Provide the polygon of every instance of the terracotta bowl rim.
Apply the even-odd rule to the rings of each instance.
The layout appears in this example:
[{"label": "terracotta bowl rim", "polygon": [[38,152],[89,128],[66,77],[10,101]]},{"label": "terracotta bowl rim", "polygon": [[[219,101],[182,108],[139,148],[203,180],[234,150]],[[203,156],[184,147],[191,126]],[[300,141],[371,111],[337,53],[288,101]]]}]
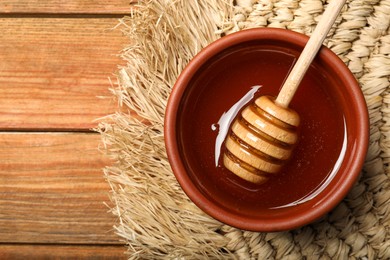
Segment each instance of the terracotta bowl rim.
[{"label": "terracotta bowl rim", "polygon": [[176,178],[183,190],[194,203],[207,214],[220,221],[227,224],[241,229],[266,232],[290,230],[303,226],[317,220],[339,204],[356,182],[363,166],[368,147],[369,135],[369,123],[367,107],[365,100],[358,83],[353,75],[341,59],[329,49],[323,46],[320,51],[321,59],[325,60],[326,64],[331,64],[335,70],[340,71],[340,76],[353,93],[353,99],[351,102],[360,116],[356,124],[359,132],[356,142],[358,144],[355,154],[355,162],[349,169],[348,175],[333,194],[328,194],[326,202],[311,211],[303,211],[299,213],[295,213],[290,217],[267,220],[258,220],[245,217],[226,210],[215,204],[202,194],[188,175],[180,156],[177,140],[176,127],[177,114],[181,99],[189,82],[198,69],[209,59],[221,51],[229,47],[245,42],[260,39],[268,39],[292,43],[303,47],[309,38],[305,35],[284,29],[268,28],[257,28],[253,29],[248,29],[225,36],[217,40],[206,47],[192,59],[179,76],[173,88],[167,104],[165,116],[164,129],[164,136],[167,154],[171,167]]}]

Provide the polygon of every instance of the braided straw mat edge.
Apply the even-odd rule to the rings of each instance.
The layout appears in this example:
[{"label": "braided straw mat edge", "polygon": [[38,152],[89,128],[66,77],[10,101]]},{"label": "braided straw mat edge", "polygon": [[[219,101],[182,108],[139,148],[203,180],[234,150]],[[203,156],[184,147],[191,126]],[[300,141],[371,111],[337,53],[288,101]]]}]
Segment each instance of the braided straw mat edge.
[{"label": "braided straw mat edge", "polygon": [[171,171],[165,152],[163,129],[164,111],[171,88],[180,72],[192,57],[208,44],[225,34],[253,27],[279,27],[310,35],[327,4],[326,0],[243,0],[151,1],[144,0],[136,3],[129,16],[121,19],[121,27],[129,38],[129,47],[122,52],[127,65],[118,71],[118,85],[112,88],[113,95],[119,102],[118,113],[106,117],[98,128],[107,152],[117,163],[105,168],[105,175],[111,187],[112,211],[119,219],[114,229],[128,244],[128,258],[165,259],[178,258],[193,259],[390,259],[390,177],[389,173],[390,151],[390,37],[389,33],[390,13],[390,0],[349,0],[343,9],[325,44],[343,60],[359,81],[368,105],[370,118],[370,146],[361,178],[341,204],[320,220],[312,224],[290,232],[260,233],[239,230],[223,224],[204,214],[183,193]]}]

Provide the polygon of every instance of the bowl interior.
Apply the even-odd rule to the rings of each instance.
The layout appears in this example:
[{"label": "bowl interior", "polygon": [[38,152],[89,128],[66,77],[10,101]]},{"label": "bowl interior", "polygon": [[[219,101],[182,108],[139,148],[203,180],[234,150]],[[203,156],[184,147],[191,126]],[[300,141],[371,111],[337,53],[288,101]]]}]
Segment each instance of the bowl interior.
[{"label": "bowl interior", "polygon": [[255,30],[244,37],[229,38],[208,47],[189,64],[176,83],[167,110],[167,128],[170,123],[174,131],[167,131],[167,150],[174,173],[186,193],[199,207],[214,217],[226,223],[240,228],[261,231],[270,231],[291,229],[311,222],[336,205],[346,194],[357,177],[364,157],[367,135],[366,107],[356,81],[342,62],[324,47],[309,69],[290,105],[301,116],[300,139],[291,159],[279,174],[263,185],[255,185],[242,180],[224,168],[221,163],[215,164],[216,149],[215,142],[218,132],[218,119],[254,86],[261,86],[254,96],[267,95],[276,96],[284,80],[307,40],[305,36],[283,30],[269,31]]}]

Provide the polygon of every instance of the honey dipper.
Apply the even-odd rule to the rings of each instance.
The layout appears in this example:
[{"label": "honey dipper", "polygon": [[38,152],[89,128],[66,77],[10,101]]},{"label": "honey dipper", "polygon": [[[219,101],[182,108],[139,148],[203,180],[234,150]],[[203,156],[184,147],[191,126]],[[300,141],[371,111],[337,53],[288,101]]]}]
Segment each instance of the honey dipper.
[{"label": "honey dipper", "polygon": [[223,157],[224,166],[229,170],[241,178],[253,183],[260,184],[266,182],[271,175],[279,172],[284,164],[290,157],[293,149],[298,139],[297,128],[300,122],[299,115],[293,110],[288,107],[303,77],[321,46],[325,38],[337,17],[346,0],[332,0],[328,6],[306,45],[284,83],[276,99],[269,96],[262,96],[256,99],[244,108],[231,125],[230,131],[225,140],[225,151]]}]

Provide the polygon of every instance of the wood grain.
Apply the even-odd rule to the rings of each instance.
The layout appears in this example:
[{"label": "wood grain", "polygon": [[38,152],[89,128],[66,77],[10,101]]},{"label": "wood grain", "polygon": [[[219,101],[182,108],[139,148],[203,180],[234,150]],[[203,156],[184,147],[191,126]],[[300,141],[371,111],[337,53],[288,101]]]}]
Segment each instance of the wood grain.
[{"label": "wood grain", "polygon": [[0,245],[0,259],[24,260],[27,259],[58,259],[56,260],[65,259],[81,259],[86,260],[91,259],[126,259],[125,255],[125,251],[123,246],[87,246],[79,245],[80,246],[59,245]]},{"label": "wood grain", "polygon": [[101,137],[97,134],[67,133],[1,133],[0,139],[0,243],[75,244],[120,244],[119,238],[113,231],[113,226],[116,221],[112,214],[108,212],[108,208],[103,202],[109,203],[108,194],[110,189],[103,176],[102,168],[111,163],[97,148]]},{"label": "wood grain", "polygon": [[109,76],[115,84],[117,67],[124,63],[119,56],[120,51],[125,47],[127,40],[118,29],[112,29],[119,23],[117,18],[98,18],[81,16],[64,18],[52,17],[32,17],[22,18],[14,17],[0,18],[0,130],[18,129],[69,130],[89,129],[96,126],[96,119],[114,112],[117,104],[110,98],[103,99],[99,96],[112,97],[108,90],[110,86]]},{"label": "wood grain", "polygon": [[[96,119],[116,111],[116,101],[111,99],[109,76],[115,83],[117,67],[124,63],[118,55],[127,43],[128,39],[122,35],[120,29],[112,29],[118,25],[118,19],[129,13],[132,7],[129,0],[108,0],[103,2],[96,0],[2,0],[0,4],[0,129],[0,203],[0,259],[124,259],[125,247],[113,230],[116,220],[104,203],[111,205],[108,198],[110,188],[103,177],[102,168],[112,163],[97,150],[101,137],[96,133],[86,133],[97,124]],[[110,97],[104,99],[99,96]]]},{"label": "wood grain", "polygon": [[129,12],[130,8],[129,4],[132,0],[107,0],[103,1],[97,0],[66,0],[68,1],[60,0],[44,0],[46,1],[38,0],[2,0],[0,4],[0,13],[23,13],[21,14],[30,13],[34,14],[41,13],[54,13],[89,14],[124,14]]}]

